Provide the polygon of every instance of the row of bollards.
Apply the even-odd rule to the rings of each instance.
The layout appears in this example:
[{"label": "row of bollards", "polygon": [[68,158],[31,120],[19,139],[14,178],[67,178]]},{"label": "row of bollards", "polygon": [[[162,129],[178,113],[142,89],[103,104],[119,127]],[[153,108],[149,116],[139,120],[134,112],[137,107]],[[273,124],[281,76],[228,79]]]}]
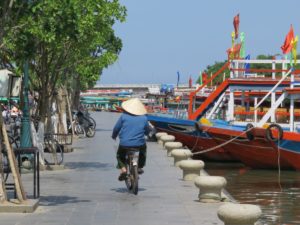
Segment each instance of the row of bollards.
[{"label": "row of bollards", "polygon": [[[172,156],[174,159],[174,166],[179,167],[183,172],[183,180],[188,181],[194,181],[195,186],[199,189],[199,193],[198,197],[200,202],[207,203],[222,202],[222,189],[226,186],[227,182],[225,178],[220,176],[210,176],[200,175],[201,169],[202,171],[205,165],[202,160],[195,160],[191,159],[193,153],[188,149],[184,148],[181,142],[175,141],[175,137],[164,132],[157,132],[156,137],[158,142],[163,148],[167,150],[167,156]],[[230,203],[226,203],[218,209],[218,215],[219,219],[223,221],[225,225],[252,225],[256,223],[262,213],[260,207],[255,205],[245,204]]]}]

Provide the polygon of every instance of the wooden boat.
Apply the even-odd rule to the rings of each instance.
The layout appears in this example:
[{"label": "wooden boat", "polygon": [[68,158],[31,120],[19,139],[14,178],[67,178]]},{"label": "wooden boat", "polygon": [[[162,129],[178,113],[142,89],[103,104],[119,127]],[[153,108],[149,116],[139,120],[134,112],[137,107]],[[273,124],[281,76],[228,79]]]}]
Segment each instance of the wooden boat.
[{"label": "wooden boat", "polygon": [[[238,159],[250,167],[255,168],[273,169],[278,167],[286,169],[295,169],[300,170],[300,123],[299,119],[300,93],[300,82],[299,71],[291,69],[287,70],[288,60],[233,60],[224,65],[211,79],[213,79],[220,74],[227,68],[231,70],[230,77],[222,82],[203,102],[197,109],[193,109],[193,102],[197,92],[212,80],[209,80],[197,90],[190,94],[189,117],[187,120],[181,121],[175,119],[171,120],[167,120],[157,117],[149,116],[149,120],[153,123],[158,130],[165,131],[174,135],[187,146],[192,147],[194,152],[204,156],[213,155],[211,159],[224,160],[227,156],[233,159]],[[269,63],[273,65],[282,64],[283,69],[267,69],[273,75],[270,77],[256,77],[249,75],[249,72],[266,72],[261,69],[248,69],[247,75],[243,65],[247,63]],[[251,99],[252,109],[242,113],[236,109],[237,93],[241,93],[239,97],[239,104],[246,102],[245,98]],[[247,116],[244,121],[239,120],[242,114]],[[264,111],[260,113],[258,109],[264,105]],[[257,94],[257,92],[264,92],[266,95]],[[279,120],[279,116],[283,117],[282,121]],[[205,118],[206,123],[200,122]],[[288,112],[282,110],[288,108]],[[275,75],[281,73],[280,77]],[[189,127],[182,128],[181,125]]]}]

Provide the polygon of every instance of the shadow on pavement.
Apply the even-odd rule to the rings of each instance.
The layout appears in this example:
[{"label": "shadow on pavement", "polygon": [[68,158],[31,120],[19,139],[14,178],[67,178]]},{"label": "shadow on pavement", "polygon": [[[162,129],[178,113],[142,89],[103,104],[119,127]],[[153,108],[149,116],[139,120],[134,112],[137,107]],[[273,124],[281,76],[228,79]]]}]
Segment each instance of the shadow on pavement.
[{"label": "shadow on pavement", "polygon": [[[128,189],[125,187],[123,188],[114,188],[110,190],[113,191],[120,193],[129,193]],[[148,190],[144,188],[139,188],[139,190],[138,188],[139,192]]]},{"label": "shadow on pavement", "polygon": [[114,168],[114,165],[112,164],[107,163],[93,162],[67,162],[66,164],[65,162],[65,167],[69,169],[85,170],[96,169],[102,169],[106,170]]},{"label": "shadow on pavement", "polygon": [[95,131],[112,131],[112,129],[104,129],[96,128]]},{"label": "shadow on pavement", "polygon": [[64,204],[88,202],[90,202],[90,200],[84,200],[77,198],[79,197],[63,196],[41,196],[40,199],[39,205],[42,206],[55,206]]}]

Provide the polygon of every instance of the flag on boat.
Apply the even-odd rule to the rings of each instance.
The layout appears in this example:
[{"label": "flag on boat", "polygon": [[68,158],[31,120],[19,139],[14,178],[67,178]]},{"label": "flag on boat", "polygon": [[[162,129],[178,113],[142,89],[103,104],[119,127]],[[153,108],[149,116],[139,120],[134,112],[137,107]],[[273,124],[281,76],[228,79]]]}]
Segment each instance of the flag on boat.
[{"label": "flag on boat", "polygon": [[234,44],[233,48],[231,48],[227,49],[228,58],[230,59],[239,58],[241,46],[241,43],[239,43],[235,45]]},{"label": "flag on boat", "polygon": [[[245,63],[244,66],[245,72],[246,74],[245,75],[250,72],[250,63]],[[245,58],[245,60],[250,60],[250,54],[248,54]]]},{"label": "flag on boat", "polygon": [[177,73],[177,88],[179,83],[180,78],[180,74],[178,70]]},{"label": "flag on boat", "polygon": [[234,18],[233,22],[234,28],[235,32],[234,30],[235,34],[235,39],[237,39],[239,34],[239,21],[240,23],[239,18],[239,14],[237,14]]},{"label": "flag on boat", "polygon": [[190,75],[189,80],[189,88],[193,87],[192,86],[192,79]]},{"label": "flag on boat", "polygon": [[240,58],[244,58],[245,56],[245,33],[243,32],[241,32],[240,37],[241,45],[240,54]]},{"label": "flag on boat", "polygon": [[202,74],[202,84],[206,84],[206,83],[208,79],[208,74],[204,71]]},{"label": "flag on boat", "polygon": [[297,48],[298,38],[298,34],[292,41],[292,53],[294,61],[295,66],[297,62]]},{"label": "flag on boat", "polygon": [[292,49],[293,45],[292,43],[294,39],[294,35],[293,26],[291,25],[290,29],[287,35],[286,36],[284,43],[281,47],[283,54],[285,54],[289,53]]}]

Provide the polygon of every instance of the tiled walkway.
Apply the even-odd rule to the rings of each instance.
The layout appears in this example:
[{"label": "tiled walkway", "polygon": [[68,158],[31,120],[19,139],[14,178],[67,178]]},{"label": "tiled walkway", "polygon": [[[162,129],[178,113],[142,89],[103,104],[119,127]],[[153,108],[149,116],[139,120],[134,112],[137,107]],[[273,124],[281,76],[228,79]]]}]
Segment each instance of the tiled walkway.
[{"label": "tiled walkway", "polygon": [[[115,154],[117,143],[110,138],[113,126],[120,114],[99,112],[91,114],[97,121],[97,132],[95,137],[91,139],[80,139],[74,143],[75,152],[65,154],[65,163],[66,169],[62,171],[41,171],[41,192],[40,205],[34,214],[0,214],[0,225],[44,225],[48,224],[59,225],[133,225],[190,225],[223,224],[217,217],[217,209],[222,204],[204,204],[197,201],[198,190],[193,183],[181,180],[182,174],[180,170],[172,166],[172,159],[167,157],[166,152],[155,142],[148,142],[148,156],[144,174],[140,177],[140,190],[137,196],[128,193],[125,187],[125,183],[117,181],[118,173],[116,163]],[[26,190],[31,191],[28,183],[25,181]],[[23,175],[23,179],[31,175]]]}]

